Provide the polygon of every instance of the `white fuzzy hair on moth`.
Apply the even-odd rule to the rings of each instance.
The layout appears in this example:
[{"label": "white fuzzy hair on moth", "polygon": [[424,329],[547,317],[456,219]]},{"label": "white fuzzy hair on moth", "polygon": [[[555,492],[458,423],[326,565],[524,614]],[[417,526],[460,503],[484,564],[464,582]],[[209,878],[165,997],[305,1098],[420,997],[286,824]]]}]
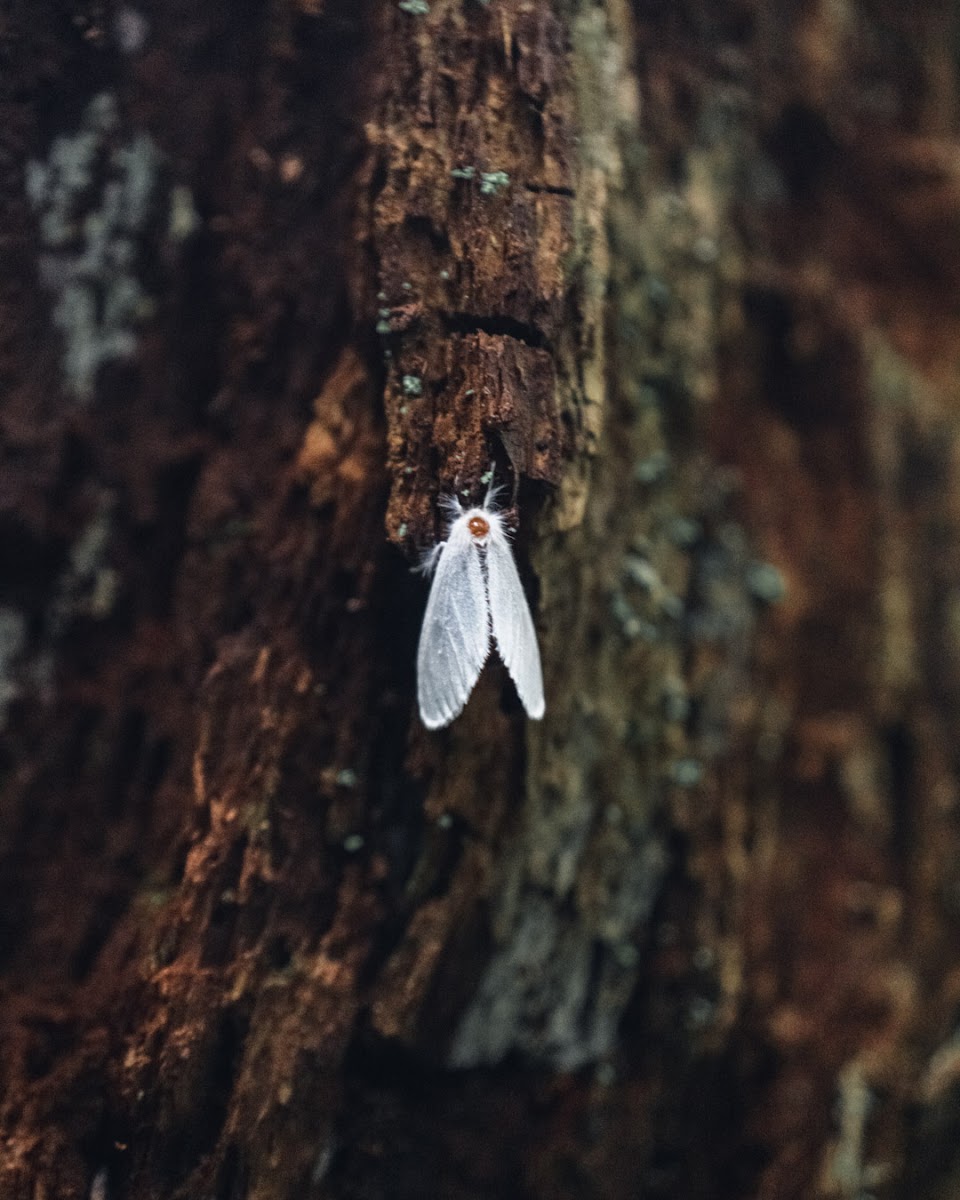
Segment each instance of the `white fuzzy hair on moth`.
[{"label": "white fuzzy hair on moth", "polygon": [[464,509],[456,496],[442,497],[440,503],[451,517],[446,539],[425,554],[420,569],[433,576],[418,648],[418,701],[422,722],[430,730],[446,726],[461,712],[478,679],[493,641],[512,679],[529,718],[540,720],[545,710],[541,664],[534,625],[513,556],[503,515],[494,505],[499,488],[489,490],[482,506]]}]

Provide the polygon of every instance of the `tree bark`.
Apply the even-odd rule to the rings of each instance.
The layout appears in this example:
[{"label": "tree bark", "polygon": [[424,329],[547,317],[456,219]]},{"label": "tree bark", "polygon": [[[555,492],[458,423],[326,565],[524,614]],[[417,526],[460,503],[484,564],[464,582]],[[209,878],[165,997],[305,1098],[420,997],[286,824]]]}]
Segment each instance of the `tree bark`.
[{"label": "tree bark", "polygon": [[[8,0],[0,40],[0,1198],[321,1198],[948,1198],[960,1184],[957,1007],[960,484],[958,424],[957,17],[950,5],[544,0],[282,0],[274,5],[158,0],[153,7]],[[413,663],[427,585],[408,570],[443,535],[442,496],[477,502],[497,483],[542,644],[548,713],[530,723],[495,655],[451,728],[428,734],[417,719]]]}]

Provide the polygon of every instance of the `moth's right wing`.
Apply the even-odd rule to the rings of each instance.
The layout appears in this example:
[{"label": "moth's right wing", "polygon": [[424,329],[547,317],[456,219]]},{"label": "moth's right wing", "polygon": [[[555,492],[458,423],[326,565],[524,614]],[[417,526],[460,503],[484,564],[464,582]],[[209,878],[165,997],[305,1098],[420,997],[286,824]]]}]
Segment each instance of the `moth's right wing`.
[{"label": "moth's right wing", "polygon": [[518,694],[529,717],[538,721],[544,716],[545,704],[541,663],[534,624],[508,539],[501,525],[492,526],[487,549],[487,568],[492,630],[500,654],[516,686]]},{"label": "moth's right wing", "polygon": [[448,725],[462,710],[478,678],[489,652],[491,634],[489,608],[479,551],[462,517],[455,521],[439,556],[424,616],[417,657],[419,711],[424,724],[430,730]]}]

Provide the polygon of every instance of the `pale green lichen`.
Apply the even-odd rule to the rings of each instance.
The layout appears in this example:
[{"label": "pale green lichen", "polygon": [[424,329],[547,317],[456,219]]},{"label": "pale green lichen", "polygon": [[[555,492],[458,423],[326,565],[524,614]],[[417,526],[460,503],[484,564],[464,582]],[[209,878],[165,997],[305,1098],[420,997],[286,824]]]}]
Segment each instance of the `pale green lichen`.
[{"label": "pale green lichen", "polygon": [[786,594],[786,582],[781,572],[771,563],[755,562],[748,565],[745,576],[746,586],[749,591],[757,600],[767,604],[773,604],[782,600]]},{"label": "pale green lichen", "polygon": [[421,378],[415,375],[407,374],[402,377],[402,388],[405,395],[409,397],[421,397],[423,390],[423,386]]},{"label": "pale green lichen", "polygon": [[678,678],[665,681],[662,693],[664,719],[671,723],[685,723],[690,715],[691,707],[686,687],[682,680]]},{"label": "pale green lichen", "polygon": [[429,15],[430,10],[430,6],[427,0],[399,0],[398,6],[400,10],[412,15],[421,16]]},{"label": "pale green lichen", "polygon": [[679,787],[690,788],[697,786],[702,780],[704,772],[703,765],[697,760],[690,758],[685,758],[677,761],[671,765],[669,773],[671,781]]},{"label": "pale green lichen", "polygon": [[624,573],[629,580],[649,593],[656,596],[663,588],[662,578],[646,557],[638,554],[630,554],[625,557],[623,565]]},{"label": "pale green lichen", "polygon": [[687,517],[678,516],[669,522],[667,532],[669,537],[676,546],[683,548],[689,548],[697,542],[703,531],[698,521]]},{"label": "pale green lichen", "polygon": [[178,184],[171,189],[167,236],[170,241],[176,243],[184,242],[196,232],[200,225],[200,219],[195,206],[192,192],[186,185]]},{"label": "pale green lichen", "polygon": [[634,472],[634,477],[639,483],[650,485],[660,482],[669,475],[670,467],[670,456],[663,450],[659,450],[637,463]]},{"label": "pale green lichen", "polygon": [[496,195],[507,188],[510,183],[510,175],[502,169],[490,172],[483,172],[480,177],[480,194],[489,196]]}]

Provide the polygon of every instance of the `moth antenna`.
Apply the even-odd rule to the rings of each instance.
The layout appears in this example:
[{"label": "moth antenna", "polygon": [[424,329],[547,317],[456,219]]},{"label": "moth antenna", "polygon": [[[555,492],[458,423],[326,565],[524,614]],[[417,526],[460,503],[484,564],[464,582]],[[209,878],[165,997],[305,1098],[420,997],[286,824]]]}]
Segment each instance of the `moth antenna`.
[{"label": "moth antenna", "polygon": [[412,573],[419,574],[428,577],[432,575],[436,567],[441,552],[446,544],[446,541],[441,541],[432,547],[422,552],[419,563],[410,568]]},{"label": "moth antenna", "polygon": [[464,509],[457,495],[454,493],[439,496],[437,502],[438,506],[448,517],[452,521],[463,514]]},{"label": "moth antenna", "polygon": [[505,484],[495,484],[491,482],[487,490],[484,502],[483,507],[489,511],[500,511],[498,502],[500,498],[506,490]]},{"label": "moth antenna", "polygon": [[488,510],[492,508],[495,502],[497,496],[501,489],[494,481],[495,477],[495,462],[491,462],[488,473],[489,481],[483,507]]},{"label": "moth antenna", "polygon": [[437,501],[437,506],[444,514],[445,522],[444,535],[448,537],[456,521],[462,516],[465,511],[456,493],[440,495]]}]

